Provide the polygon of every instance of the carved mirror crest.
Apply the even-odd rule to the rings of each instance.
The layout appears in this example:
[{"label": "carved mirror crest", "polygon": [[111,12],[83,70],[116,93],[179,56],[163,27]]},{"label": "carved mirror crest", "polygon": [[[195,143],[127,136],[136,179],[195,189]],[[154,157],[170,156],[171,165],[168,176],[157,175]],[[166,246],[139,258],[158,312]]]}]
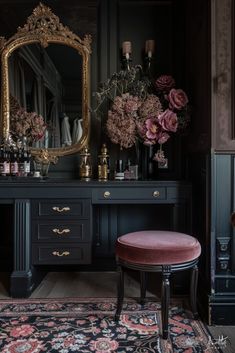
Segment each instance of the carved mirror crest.
[{"label": "carved mirror crest", "polygon": [[0,36],[1,68],[1,137],[5,140],[11,139],[14,143],[23,138],[30,146],[32,155],[38,158],[46,158],[52,162],[56,161],[58,156],[62,156],[78,152],[88,143],[90,126],[89,107],[89,62],[91,50],[91,35],[86,35],[82,39],[61,23],[58,17],[46,6],[41,3],[34,9],[23,27],[19,27],[14,35],[7,40]]}]

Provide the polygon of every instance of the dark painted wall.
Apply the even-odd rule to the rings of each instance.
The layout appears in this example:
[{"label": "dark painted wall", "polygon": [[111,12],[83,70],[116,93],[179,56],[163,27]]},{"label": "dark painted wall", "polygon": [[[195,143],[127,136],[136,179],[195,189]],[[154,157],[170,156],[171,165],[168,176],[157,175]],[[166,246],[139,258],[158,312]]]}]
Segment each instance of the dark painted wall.
[{"label": "dark painted wall", "polygon": [[[190,92],[192,116],[190,129],[191,133],[186,139],[185,151],[188,162],[188,167],[189,177],[193,184],[193,233],[199,240],[202,246],[202,254],[200,264],[202,271],[200,271],[202,287],[201,288],[205,289],[205,299],[207,291],[210,291],[210,245],[211,241],[210,236],[210,162],[211,136],[211,91],[210,36],[210,1],[201,0],[195,1],[191,0],[186,2],[186,25],[185,29],[186,43],[185,51],[186,61],[186,74],[185,79],[187,91]],[[207,283],[207,288],[204,284]]]},{"label": "dark painted wall", "polygon": [[[121,45],[123,40],[131,40],[133,49],[133,64],[143,64],[143,51],[146,39],[156,39],[156,50],[152,66],[153,78],[160,74],[172,74],[175,78],[179,87],[186,88],[186,63],[189,59],[186,50],[186,40],[188,40],[185,30],[187,17],[185,4],[189,2],[182,0],[150,0],[146,1],[140,0],[92,0],[86,1],[64,0],[54,1],[50,0],[43,2],[52,8],[53,12],[58,15],[61,21],[77,34],[82,36],[86,33],[92,34],[93,40],[91,62],[91,92],[96,91],[99,83],[111,76],[115,71],[119,70],[121,65],[120,61]],[[18,26],[23,24],[38,2],[30,0],[0,0],[0,34],[7,36],[12,35]],[[186,158],[181,159],[185,138],[173,138],[164,146],[169,160],[169,170],[161,171],[155,176],[159,179],[164,178],[178,179],[184,177],[186,173]],[[105,133],[105,123],[100,121],[93,113],[92,117],[91,144],[94,167],[96,172],[97,156],[102,141],[106,141],[110,150],[111,158],[111,167],[114,168],[114,162],[118,157],[120,148],[111,144]],[[77,177],[79,161],[79,156],[62,157],[56,166],[51,166],[50,171],[51,175]],[[124,152],[124,156],[129,154],[133,157],[135,150]],[[94,97],[92,96],[92,107],[95,107]],[[190,101],[194,101],[190,94]]]},{"label": "dark painted wall", "polygon": [[[154,39],[156,44],[156,48],[151,70],[152,75],[155,79],[159,74],[171,74],[176,78],[178,85],[184,88],[185,76],[185,53],[183,49],[185,45],[185,36],[184,31],[185,25],[184,12],[184,1],[180,0],[174,1],[147,1],[119,0],[109,1],[100,1],[100,18],[98,34],[99,40],[98,53],[100,47],[99,64],[99,81],[103,81],[121,68],[121,48],[122,42],[127,40],[132,42],[132,64],[144,64],[143,55],[144,46],[147,39]],[[176,179],[185,176],[185,164],[182,165],[181,154],[181,138],[172,138],[164,147],[169,161],[169,168],[165,171],[157,171],[154,177],[159,179],[164,178],[168,178]],[[114,162],[119,156],[119,147],[111,144],[105,134],[105,121],[101,122],[101,140],[106,141],[111,153],[111,168],[114,168]],[[126,152],[126,156],[134,157],[135,152],[131,149]],[[122,151],[121,158],[126,157]]]}]

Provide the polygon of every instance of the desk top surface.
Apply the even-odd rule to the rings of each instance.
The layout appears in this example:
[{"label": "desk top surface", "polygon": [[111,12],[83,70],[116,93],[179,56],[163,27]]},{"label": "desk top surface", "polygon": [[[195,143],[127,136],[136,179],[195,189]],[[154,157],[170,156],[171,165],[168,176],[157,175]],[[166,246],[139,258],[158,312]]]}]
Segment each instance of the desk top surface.
[{"label": "desk top surface", "polygon": [[124,188],[133,187],[140,187],[163,186],[169,187],[172,186],[189,186],[192,184],[188,181],[180,180],[125,180],[121,181],[111,180],[104,181],[94,180],[90,180],[88,181],[76,179],[51,178],[17,177],[0,177],[0,187],[21,187],[25,188],[30,187],[58,187],[58,186],[90,188],[91,187],[96,188],[108,186],[111,187],[126,187]]}]

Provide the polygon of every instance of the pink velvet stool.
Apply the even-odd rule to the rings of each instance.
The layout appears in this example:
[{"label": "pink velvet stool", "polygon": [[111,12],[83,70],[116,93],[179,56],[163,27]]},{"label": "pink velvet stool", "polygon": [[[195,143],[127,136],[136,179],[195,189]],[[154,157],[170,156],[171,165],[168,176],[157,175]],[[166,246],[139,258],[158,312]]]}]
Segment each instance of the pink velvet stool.
[{"label": "pink velvet stool", "polygon": [[196,299],[198,276],[198,269],[197,265],[201,250],[201,246],[197,239],[187,234],[169,231],[156,231],[142,231],[129,233],[118,238],[116,244],[116,251],[117,269],[119,274],[117,308],[114,320],[118,321],[121,313],[124,295],[124,275],[123,268],[128,268],[140,271],[141,279],[141,302],[144,302],[146,290],[146,272],[162,272],[162,278],[161,311],[162,321],[162,335],[164,339],[168,339],[168,311],[170,295],[170,277],[171,273],[189,269],[192,270],[191,276],[190,297],[192,311],[195,316],[197,315]]}]

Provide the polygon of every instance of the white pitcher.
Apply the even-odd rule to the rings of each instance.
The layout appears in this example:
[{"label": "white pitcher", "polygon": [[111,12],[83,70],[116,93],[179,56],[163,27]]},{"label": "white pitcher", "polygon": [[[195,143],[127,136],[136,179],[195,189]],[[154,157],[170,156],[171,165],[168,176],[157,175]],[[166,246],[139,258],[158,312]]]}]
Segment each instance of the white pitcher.
[{"label": "white pitcher", "polygon": [[82,119],[77,118],[74,120],[73,127],[72,140],[73,144],[74,144],[78,143],[82,136],[83,132],[82,123]]}]

